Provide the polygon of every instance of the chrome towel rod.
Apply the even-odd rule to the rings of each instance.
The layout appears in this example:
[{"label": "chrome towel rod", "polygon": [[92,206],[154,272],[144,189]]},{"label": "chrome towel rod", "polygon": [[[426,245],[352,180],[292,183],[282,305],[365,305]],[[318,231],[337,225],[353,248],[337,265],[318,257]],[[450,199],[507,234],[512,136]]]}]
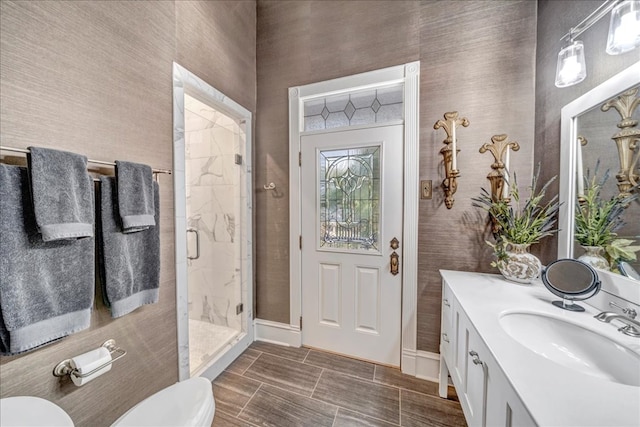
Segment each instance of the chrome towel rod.
[{"label": "chrome towel rod", "polygon": [[[0,146],[0,151],[6,151],[26,154],[30,153],[28,149],[24,149],[5,146]],[[96,160],[88,159],[88,163],[110,166],[115,166],[115,162],[112,162]],[[156,174],[160,173],[165,174],[172,174],[172,170],[162,169],[152,169],[152,173]]]}]

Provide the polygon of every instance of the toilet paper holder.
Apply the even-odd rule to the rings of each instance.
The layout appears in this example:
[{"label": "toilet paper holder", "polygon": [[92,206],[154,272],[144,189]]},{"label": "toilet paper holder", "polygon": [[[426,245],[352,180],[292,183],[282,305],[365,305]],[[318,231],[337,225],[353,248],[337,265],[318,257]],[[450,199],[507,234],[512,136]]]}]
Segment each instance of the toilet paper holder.
[{"label": "toilet paper holder", "polygon": [[71,359],[64,360],[57,365],[56,366],[53,371],[53,376],[60,377],[73,374],[79,378],[85,378],[101,370],[109,365],[125,356],[127,353],[124,349],[117,347],[114,339],[109,339],[102,344],[102,347],[106,348],[111,354],[117,353],[117,356],[112,358],[111,360],[86,373],[81,373],[71,365]]}]

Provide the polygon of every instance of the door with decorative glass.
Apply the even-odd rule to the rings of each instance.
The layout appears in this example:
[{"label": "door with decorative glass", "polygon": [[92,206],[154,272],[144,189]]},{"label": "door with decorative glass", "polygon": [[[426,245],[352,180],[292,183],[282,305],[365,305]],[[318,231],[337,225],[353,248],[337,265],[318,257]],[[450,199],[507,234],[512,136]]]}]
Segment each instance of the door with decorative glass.
[{"label": "door with decorative glass", "polygon": [[400,269],[402,252],[403,160],[403,125],[395,125],[306,135],[301,137],[302,257],[302,310],[304,325],[301,336],[304,345],[393,366],[399,366],[401,342],[401,301],[402,287]]}]

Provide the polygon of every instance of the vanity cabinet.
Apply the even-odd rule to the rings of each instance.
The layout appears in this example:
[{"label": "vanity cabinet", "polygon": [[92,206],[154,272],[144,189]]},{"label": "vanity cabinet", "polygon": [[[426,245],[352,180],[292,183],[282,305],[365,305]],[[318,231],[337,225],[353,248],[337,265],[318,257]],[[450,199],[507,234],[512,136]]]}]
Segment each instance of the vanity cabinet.
[{"label": "vanity cabinet", "polygon": [[449,288],[443,289],[442,298],[441,323],[441,329],[440,352],[441,355],[449,355],[451,351],[451,344],[453,315],[453,311],[451,301],[450,290]]},{"label": "vanity cabinet", "polygon": [[514,426],[523,427],[536,425],[508,381],[491,353],[445,280],[443,286],[440,356],[440,396],[446,398],[448,377],[450,375],[469,426]]}]

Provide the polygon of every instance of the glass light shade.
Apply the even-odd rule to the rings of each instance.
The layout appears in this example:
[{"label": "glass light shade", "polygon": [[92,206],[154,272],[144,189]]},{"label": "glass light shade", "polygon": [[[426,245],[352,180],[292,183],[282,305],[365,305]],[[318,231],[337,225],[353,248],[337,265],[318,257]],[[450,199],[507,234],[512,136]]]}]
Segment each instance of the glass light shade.
[{"label": "glass light shade", "polygon": [[555,84],[558,88],[567,87],[576,84],[582,81],[586,78],[586,69],[583,43],[580,41],[574,41],[572,44],[564,48],[559,52],[557,64]]},{"label": "glass light shade", "polygon": [[607,54],[615,55],[622,54],[632,50],[640,46],[640,1],[634,0],[632,1],[624,1],[618,5],[612,10],[606,50]]}]

